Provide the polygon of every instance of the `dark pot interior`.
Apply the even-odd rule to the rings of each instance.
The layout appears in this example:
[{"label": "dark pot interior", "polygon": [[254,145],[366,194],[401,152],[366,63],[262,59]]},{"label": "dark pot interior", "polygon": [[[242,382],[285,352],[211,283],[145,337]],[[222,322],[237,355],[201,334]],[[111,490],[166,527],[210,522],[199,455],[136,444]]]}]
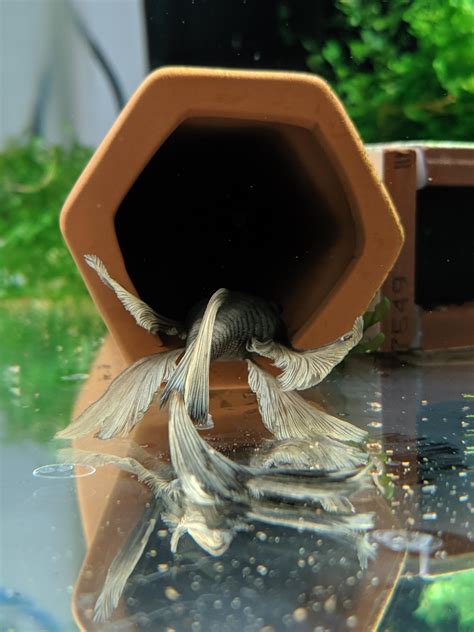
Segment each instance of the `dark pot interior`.
[{"label": "dark pot interior", "polygon": [[221,287],[262,295],[278,302],[283,308],[291,332],[299,327],[336,284],[355,255],[357,244],[356,229],[344,187],[323,147],[308,130],[285,125],[210,119],[190,119],[179,126],[154,154],[121,203],[115,217],[116,233],[128,273],[141,297],[163,315],[182,319],[193,304]]}]

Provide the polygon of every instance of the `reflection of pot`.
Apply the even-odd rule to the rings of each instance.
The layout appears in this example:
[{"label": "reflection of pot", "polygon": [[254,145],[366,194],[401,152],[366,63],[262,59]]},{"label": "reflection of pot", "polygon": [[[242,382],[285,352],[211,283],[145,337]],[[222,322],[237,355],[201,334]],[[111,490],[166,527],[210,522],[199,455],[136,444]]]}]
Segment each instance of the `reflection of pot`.
[{"label": "reflection of pot", "polygon": [[170,68],[154,72],[131,99],[75,186],[64,207],[61,219],[62,231],[100,311],[127,361],[166,347],[168,343],[139,329],[109,290],[102,285],[83,261],[83,254],[94,253],[105,262],[112,276],[163,314],[180,319],[196,300],[204,298],[220,286],[266,295],[281,303],[294,345],[303,348],[315,347],[349,331],[356,316],[364,311],[395,260],[402,243],[401,228],[386,193],[375,176],[351,122],[327,85],[320,79],[306,74]]},{"label": "reflection of pot", "polygon": [[[304,580],[308,586],[317,585],[325,590],[321,595],[308,592],[307,610],[309,623],[323,618],[327,628],[351,618],[368,630],[374,630],[392,595],[405,559],[405,552],[381,549],[375,561],[369,563],[369,568],[360,578],[355,555],[352,560],[355,565],[325,563],[322,572],[315,573],[310,564],[317,564],[321,558],[331,553],[332,541],[328,539],[312,561],[311,551],[318,548],[317,538],[310,534],[296,546],[294,538],[289,543],[287,530],[281,529],[279,543],[259,541],[252,530],[233,545],[230,558],[240,560],[239,579],[232,588],[243,601],[254,594],[245,575],[240,572],[257,546],[259,564],[263,563],[262,555],[270,556],[277,571],[272,590],[260,593],[259,600],[271,606],[273,600],[289,599],[285,559],[293,559],[292,572],[297,568],[296,561],[301,557],[309,559],[304,571],[298,566],[301,577],[293,582],[293,588]],[[102,589],[110,564],[143,514],[150,497],[148,489],[131,476],[112,467],[97,468],[95,475],[76,479],[77,491],[87,548],[86,556],[74,589],[72,604],[75,619],[80,629],[89,632],[110,629],[138,630],[140,626],[134,613],[135,606],[123,598],[107,624],[94,624],[92,619],[95,602]],[[230,450],[256,444],[267,434],[259,419],[255,398],[244,391],[215,391],[211,396],[220,416],[215,428],[204,433],[211,443],[220,449],[224,447]],[[193,550],[188,560],[175,559],[169,552],[169,540],[155,534],[151,540],[156,551],[152,557],[143,554],[141,562],[149,569],[143,574],[148,580],[135,583],[134,601],[139,602],[148,593],[147,584],[152,587],[153,599],[149,602],[150,610],[159,612],[159,601],[164,589],[177,585],[172,573],[157,577],[163,555],[168,555],[169,566],[178,566],[194,560],[196,568],[211,566],[217,561],[184,540],[180,551]],[[131,433],[130,439],[101,441],[90,436],[74,441],[74,448],[90,451],[109,452],[126,456],[130,454],[131,441],[145,447],[152,454],[161,455],[167,452],[166,412],[153,407]],[[125,365],[112,339],[108,336],[75,405],[73,415],[77,417],[87,405],[96,400]],[[371,490],[366,496],[353,499],[358,511],[376,511],[378,528],[400,528],[397,517],[393,516],[385,500]],[[197,602],[200,592],[193,592],[188,602],[168,600],[167,606],[176,605],[176,620],[181,608]],[[313,610],[309,607],[312,599],[328,606]],[[303,556],[299,553],[302,542],[309,545]],[[269,528],[262,523],[255,523],[265,533]],[[178,576],[189,575],[189,571],[183,568]],[[338,599],[331,598],[335,586]],[[230,597],[223,608],[229,609]],[[346,582],[348,576],[352,577],[354,583]],[[154,629],[162,629],[160,620]],[[214,569],[210,577],[217,576]]]}]

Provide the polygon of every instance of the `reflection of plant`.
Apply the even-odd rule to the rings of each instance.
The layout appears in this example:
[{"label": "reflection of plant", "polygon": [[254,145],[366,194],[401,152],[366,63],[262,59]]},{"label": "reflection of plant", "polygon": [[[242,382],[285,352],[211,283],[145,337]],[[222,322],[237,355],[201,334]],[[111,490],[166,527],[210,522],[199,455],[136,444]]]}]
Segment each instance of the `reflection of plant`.
[{"label": "reflection of plant", "polygon": [[70,420],[71,407],[82,377],[87,372],[104,330],[102,322],[89,301],[75,299],[57,304],[47,301],[43,302],[23,300],[4,301],[0,315],[0,336],[2,347],[0,366],[0,412],[5,414],[5,439],[24,439],[49,440],[57,430],[67,425]]},{"label": "reflection of plant", "polygon": [[[374,310],[367,311],[364,315],[364,335],[369,328],[379,323],[385,318],[389,311],[391,306],[390,300],[386,297],[383,296],[379,302],[375,305]],[[353,349],[352,353],[366,353],[376,351],[381,347],[385,339],[385,336],[383,332],[378,332],[375,336],[371,337],[367,336]]]},{"label": "reflection of plant", "polygon": [[68,149],[58,146],[46,147],[41,139],[32,139],[22,144],[12,144],[0,154],[0,258],[2,262],[0,269],[0,298],[19,296],[50,297],[77,295],[85,295],[85,288],[61,237],[58,224],[59,212],[68,193],[91,155],[91,150],[75,145]]},{"label": "reflection of plant", "polygon": [[429,626],[429,629],[435,631],[456,630],[460,632],[472,632],[474,628],[474,609],[472,605],[472,600],[474,593],[474,571],[469,571],[459,573],[450,578],[438,580],[428,586],[423,590],[420,605],[416,611],[416,616]]},{"label": "reflection of plant", "polygon": [[308,68],[326,78],[338,93],[364,138],[367,142],[424,138],[460,140],[471,139],[474,135],[474,79],[472,55],[472,43],[474,39],[474,3],[470,0],[396,0],[389,2],[378,0],[338,0],[334,3],[321,2],[305,22],[300,15],[305,11],[298,0],[287,0],[280,5],[281,35],[293,47],[298,40],[305,51]]}]

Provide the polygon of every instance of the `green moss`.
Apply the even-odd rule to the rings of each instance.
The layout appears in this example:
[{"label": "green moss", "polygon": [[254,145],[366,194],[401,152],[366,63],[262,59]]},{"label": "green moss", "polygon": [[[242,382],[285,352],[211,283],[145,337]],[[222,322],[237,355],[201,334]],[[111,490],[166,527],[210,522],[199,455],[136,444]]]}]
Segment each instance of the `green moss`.
[{"label": "green moss", "polygon": [[55,432],[69,423],[74,400],[102,339],[105,328],[90,299],[63,299],[59,302],[22,299],[3,301],[0,316],[0,337],[2,344],[0,363],[0,408],[4,417],[3,431],[5,440],[35,440],[46,441],[52,438]]},{"label": "green moss", "polygon": [[474,591],[474,570],[462,572],[445,579],[440,579],[429,585],[423,591],[419,607],[414,614],[427,625],[429,630],[440,632],[447,630],[456,630],[460,632],[472,632],[474,628],[474,610],[472,602]]},{"label": "green moss", "polygon": [[305,55],[308,68],[326,78],[340,97],[366,142],[378,142],[409,139],[450,140],[472,140],[474,136],[474,76],[472,58],[472,42],[474,38],[474,2],[470,0],[339,0],[332,2],[322,0],[311,19],[301,20],[302,7],[299,0],[287,0],[284,4],[285,10],[280,12],[281,30],[284,41],[294,46],[294,41],[299,41]]},{"label": "green moss", "polygon": [[66,197],[92,154],[90,149],[75,145],[67,149],[59,146],[46,146],[41,139],[31,139],[21,143],[10,144],[0,155],[0,299],[27,296],[38,298],[55,298],[67,296],[86,296],[86,290],[73,261],[64,244],[59,229],[59,214]]}]

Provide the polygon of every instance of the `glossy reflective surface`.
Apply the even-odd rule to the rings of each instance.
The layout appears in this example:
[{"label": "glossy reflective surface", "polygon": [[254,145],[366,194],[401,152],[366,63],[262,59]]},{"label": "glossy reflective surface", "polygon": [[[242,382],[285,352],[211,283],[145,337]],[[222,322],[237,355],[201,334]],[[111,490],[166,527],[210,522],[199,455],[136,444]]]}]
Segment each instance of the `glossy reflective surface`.
[{"label": "glossy reflective surface", "polygon": [[[0,571],[0,628],[7,630],[168,630],[366,630],[379,624],[382,630],[472,629],[469,601],[474,586],[472,508],[472,421],[474,413],[473,354],[395,358],[352,357],[307,397],[370,431],[369,450],[384,457],[386,471],[379,477],[385,498],[373,490],[355,495],[356,511],[375,511],[377,557],[362,571],[354,547],[338,539],[255,522],[236,536],[228,550],[219,558],[206,554],[188,535],[181,538],[176,555],[171,553],[169,526],[160,518],[125,589],[124,596],[108,623],[92,623],[93,609],[111,562],[147,510],[151,494],[130,475],[108,468],[73,470],[57,463],[56,449],[66,444],[51,440],[55,430],[67,424],[72,413],[94,400],[124,365],[109,340],[91,369],[93,355],[101,346],[102,329],[93,312],[42,308],[26,302],[19,312],[9,308],[2,314],[5,345],[0,372],[1,376],[2,560]],[[215,393],[211,402],[216,427],[204,433],[212,444],[235,459],[250,454],[265,436],[251,396],[239,391]],[[132,440],[155,457],[167,461],[166,416],[152,412],[139,426]],[[102,442],[85,438],[74,447],[126,455],[132,448],[131,441]]]}]

